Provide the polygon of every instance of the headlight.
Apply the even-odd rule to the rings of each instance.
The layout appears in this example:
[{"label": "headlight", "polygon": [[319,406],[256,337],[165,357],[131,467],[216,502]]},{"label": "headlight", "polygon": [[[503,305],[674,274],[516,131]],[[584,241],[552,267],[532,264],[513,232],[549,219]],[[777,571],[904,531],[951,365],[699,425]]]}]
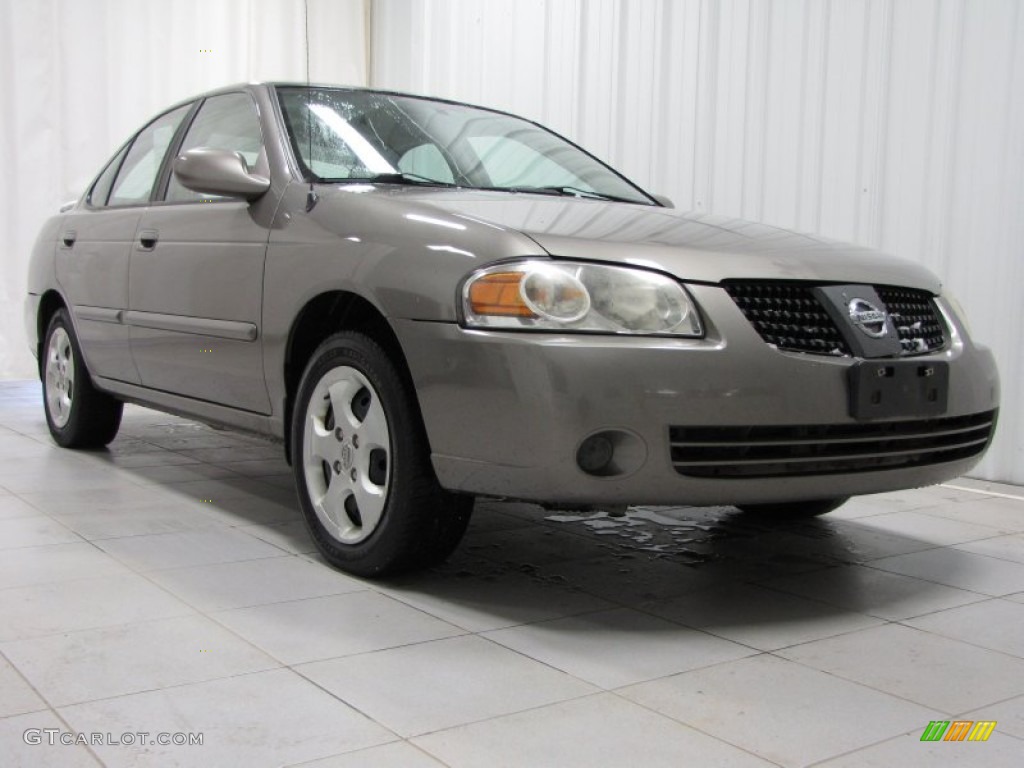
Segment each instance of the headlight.
[{"label": "headlight", "polygon": [[541,261],[537,260],[494,266],[473,274],[464,285],[462,297],[465,322],[469,327],[487,328],[577,331],[631,334],[650,334],[700,337],[704,333],[693,300],[679,283],[661,274],[641,269],[586,263]]}]

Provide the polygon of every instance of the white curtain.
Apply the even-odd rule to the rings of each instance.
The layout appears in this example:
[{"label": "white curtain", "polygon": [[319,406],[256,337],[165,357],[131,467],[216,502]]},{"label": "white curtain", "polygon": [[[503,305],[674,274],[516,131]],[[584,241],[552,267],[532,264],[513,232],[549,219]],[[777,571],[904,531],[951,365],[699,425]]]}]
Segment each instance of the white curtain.
[{"label": "white curtain", "polygon": [[[117,146],[152,115],[176,101],[221,85],[258,80],[307,80],[306,3],[302,0],[0,0],[0,321],[0,378],[31,377],[34,368],[23,331],[22,311],[28,259],[39,226],[67,200],[76,198]],[[365,85],[367,79],[366,0],[309,0],[309,75],[313,81]]]}]

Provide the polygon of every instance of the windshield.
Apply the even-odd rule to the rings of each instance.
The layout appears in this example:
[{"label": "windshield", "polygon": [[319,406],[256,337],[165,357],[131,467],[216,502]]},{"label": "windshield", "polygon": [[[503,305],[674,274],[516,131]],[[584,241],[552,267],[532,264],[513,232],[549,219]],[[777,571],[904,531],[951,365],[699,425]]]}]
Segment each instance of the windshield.
[{"label": "windshield", "polygon": [[472,107],[406,96],[342,89],[290,86],[277,88],[289,139],[307,180],[327,182],[373,181],[561,194],[654,204],[646,194],[608,167],[564,139],[532,123],[511,116]]}]

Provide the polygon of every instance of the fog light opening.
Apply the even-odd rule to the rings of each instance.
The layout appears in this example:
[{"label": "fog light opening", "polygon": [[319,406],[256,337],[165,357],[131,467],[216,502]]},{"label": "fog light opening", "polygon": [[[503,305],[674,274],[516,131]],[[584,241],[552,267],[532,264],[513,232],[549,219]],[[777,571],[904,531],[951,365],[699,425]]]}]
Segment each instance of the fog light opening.
[{"label": "fog light opening", "polygon": [[583,439],[576,451],[576,462],[581,471],[593,477],[618,477],[636,472],[645,462],[647,455],[646,443],[634,433],[618,429],[609,429],[594,433]]},{"label": "fog light opening", "polygon": [[614,447],[612,442],[606,434],[600,433],[587,438],[579,445],[576,458],[578,466],[588,474],[599,476],[607,475],[614,455]]}]

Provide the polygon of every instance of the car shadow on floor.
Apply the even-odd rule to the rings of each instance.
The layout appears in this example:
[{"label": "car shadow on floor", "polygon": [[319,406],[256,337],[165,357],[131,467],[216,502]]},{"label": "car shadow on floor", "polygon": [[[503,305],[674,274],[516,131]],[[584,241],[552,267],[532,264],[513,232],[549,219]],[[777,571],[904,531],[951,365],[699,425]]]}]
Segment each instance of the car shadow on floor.
[{"label": "car shadow on floor", "polygon": [[[801,626],[854,617],[867,623],[899,619],[981,599],[986,596],[903,574],[891,564],[902,556],[939,549],[933,541],[895,533],[875,524],[890,512],[853,519],[826,516],[807,520],[775,519],[744,514],[731,507],[633,507],[619,517],[603,511],[560,511],[512,501],[479,498],[467,536],[449,562],[428,571],[365,583],[371,587],[474,631],[587,615],[596,623],[612,609],[632,609],[679,624],[747,637],[753,627],[778,638],[756,640],[769,648],[777,641],[799,640]],[[213,519],[275,545],[283,551],[323,563],[307,533],[279,445],[162,415],[157,421],[133,421],[108,451],[93,452],[92,459],[194,507],[197,503]]]},{"label": "car shadow on floor", "polygon": [[984,599],[986,595],[899,573],[901,557],[940,551],[954,553],[949,576],[955,583],[958,555],[971,568],[970,555],[921,539],[891,533],[868,519],[852,520],[823,518],[793,521],[758,518],[731,508],[631,508],[624,517],[612,517],[603,511],[556,513],[530,504],[478,500],[473,523],[459,550],[443,565],[426,574],[415,574],[385,582],[387,589],[413,603],[435,608],[440,601],[472,628],[490,627],[586,612],[589,618],[574,625],[583,630],[618,627],[622,618],[603,609],[629,608],[771,650],[833,630],[841,632]]}]

